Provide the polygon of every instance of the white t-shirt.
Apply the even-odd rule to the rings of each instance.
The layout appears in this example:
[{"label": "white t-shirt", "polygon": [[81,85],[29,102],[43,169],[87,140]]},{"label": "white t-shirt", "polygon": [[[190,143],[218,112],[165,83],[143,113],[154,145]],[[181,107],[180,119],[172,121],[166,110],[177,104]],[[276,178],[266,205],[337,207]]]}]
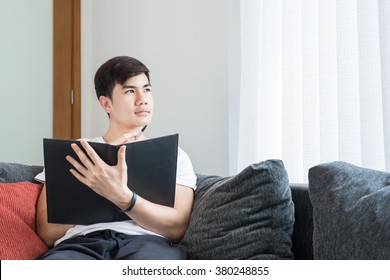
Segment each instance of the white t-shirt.
[{"label": "white t-shirt", "polygon": [[[55,246],[62,241],[72,237],[77,236],[84,235],[96,231],[102,230],[109,229],[126,234],[131,235],[159,235],[151,231],[145,229],[141,227],[131,220],[127,220],[125,221],[114,222],[104,223],[100,223],[88,225],[76,225],[68,230],[64,236],[55,242],[54,246]],[[187,154],[179,146],[178,151],[177,172],[176,183],[184,186],[192,188],[194,191],[196,188],[196,176],[193,170],[191,162]],[[102,143],[105,143],[102,137],[94,137],[96,138],[85,139],[86,141]],[[35,178],[36,180],[45,183],[45,175],[44,171],[38,174]]]}]

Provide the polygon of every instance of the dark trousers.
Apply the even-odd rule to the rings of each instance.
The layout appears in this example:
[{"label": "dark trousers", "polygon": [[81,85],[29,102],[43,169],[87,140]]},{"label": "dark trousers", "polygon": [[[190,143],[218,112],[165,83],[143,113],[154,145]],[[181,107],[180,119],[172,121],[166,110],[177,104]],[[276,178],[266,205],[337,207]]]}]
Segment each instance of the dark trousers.
[{"label": "dark trousers", "polygon": [[106,260],[110,259],[127,260],[178,260],[187,258],[185,252],[178,248],[173,246],[167,239],[158,236],[148,235],[127,235],[110,230],[96,231],[83,236],[78,236],[65,240],[37,258],[38,259],[65,260]]}]

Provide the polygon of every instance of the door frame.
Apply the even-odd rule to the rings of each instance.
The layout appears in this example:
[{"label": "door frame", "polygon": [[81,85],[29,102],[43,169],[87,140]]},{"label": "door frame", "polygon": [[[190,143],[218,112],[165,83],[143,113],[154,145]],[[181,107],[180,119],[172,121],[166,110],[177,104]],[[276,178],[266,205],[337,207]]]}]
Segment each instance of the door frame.
[{"label": "door frame", "polygon": [[53,0],[53,138],[64,139],[77,139],[81,137],[81,36],[80,11],[81,9],[80,0]]}]

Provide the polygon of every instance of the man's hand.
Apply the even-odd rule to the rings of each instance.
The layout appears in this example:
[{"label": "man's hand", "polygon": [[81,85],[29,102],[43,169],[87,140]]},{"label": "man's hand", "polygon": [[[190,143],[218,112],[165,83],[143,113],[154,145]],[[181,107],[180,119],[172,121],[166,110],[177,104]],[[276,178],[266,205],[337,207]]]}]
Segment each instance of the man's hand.
[{"label": "man's hand", "polygon": [[67,156],[66,159],[75,167],[69,171],[81,182],[90,188],[98,194],[108,199],[119,207],[123,206],[124,207],[128,204],[131,197],[131,192],[127,186],[127,166],[125,158],[126,146],[122,146],[118,151],[118,160],[117,165],[113,166],[108,165],[99,157],[91,146],[84,140],[80,140],[81,145],[86,150],[87,156],[77,144],[70,145],[77,155],[82,164],[81,164],[71,156]]}]

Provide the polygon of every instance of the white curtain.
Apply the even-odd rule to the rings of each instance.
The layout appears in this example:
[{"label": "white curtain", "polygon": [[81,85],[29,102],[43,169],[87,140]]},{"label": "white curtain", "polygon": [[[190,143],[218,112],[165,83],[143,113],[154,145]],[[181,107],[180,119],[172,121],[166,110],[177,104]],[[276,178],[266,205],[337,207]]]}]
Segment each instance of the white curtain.
[{"label": "white curtain", "polygon": [[275,158],[283,160],[291,182],[307,182],[308,169],[320,163],[340,160],[368,168],[390,171],[390,0],[241,0],[241,67],[238,146],[237,151],[238,171],[252,163],[268,159]]}]

